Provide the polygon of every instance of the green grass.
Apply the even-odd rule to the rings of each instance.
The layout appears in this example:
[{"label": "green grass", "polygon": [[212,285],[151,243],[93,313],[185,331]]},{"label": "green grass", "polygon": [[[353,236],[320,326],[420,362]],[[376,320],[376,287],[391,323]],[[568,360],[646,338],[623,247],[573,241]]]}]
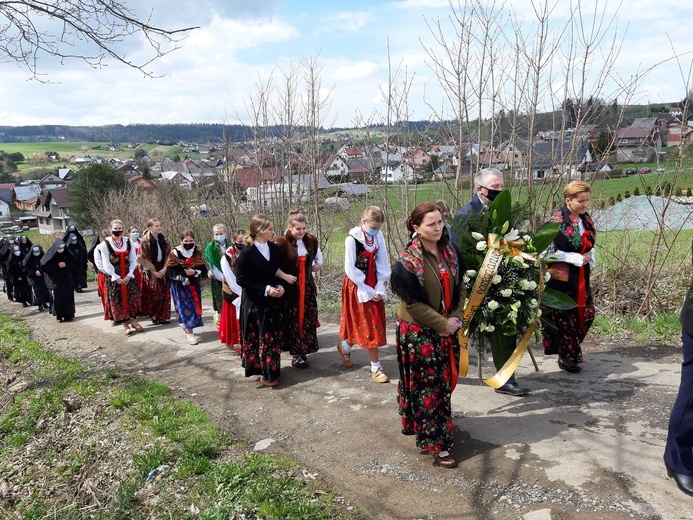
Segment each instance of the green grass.
[{"label": "green grass", "polygon": [[[25,518],[90,519],[96,507],[99,518],[197,518],[190,510],[191,503],[200,510],[199,518],[233,518],[237,516],[273,519],[323,519],[356,517],[358,512],[348,512],[333,493],[320,490],[315,483],[307,483],[292,476],[293,461],[280,457],[256,454],[234,440],[232,435],[219,429],[201,409],[172,395],[167,385],[133,376],[121,377],[116,370],[97,372],[77,362],[64,359],[43,348],[33,340],[22,321],[0,314],[0,365],[12,369],[27,386],[12,400],[4,401],[0,421],[0,473],[7,475],[15,500],[11,514]],[[75,484],[90,483],[90,493],[75,493]],[[146,479],[154,468],[164,468],[154,478]],[[0,517],[9,514],[0,500]]]},{"label": "green grass", "polygon": [[676,343],[681,334],[681,327],[678,313],[665,313],[660,315],[655,316],[650,320],[645,320],[632,316],[625,316],[615,317],[597,314],[594,322],[590,330],[591,333],[607,336],[615,336],[622,335],[624,331],[633,334],[636,340],[641,343],[656,341],[660,341],[672,344]]}]

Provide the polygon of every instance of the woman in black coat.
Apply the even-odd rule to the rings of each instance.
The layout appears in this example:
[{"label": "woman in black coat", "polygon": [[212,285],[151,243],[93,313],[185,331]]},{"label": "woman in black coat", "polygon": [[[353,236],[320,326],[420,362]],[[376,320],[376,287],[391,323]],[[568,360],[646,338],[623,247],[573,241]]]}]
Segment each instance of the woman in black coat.
[{"label": "woman in black coat", "polygon": [[23,255],[19,244],[14,244],[7,259],[6,267],[7,273],[11,281],[13,292],[13,300],[20,303],[25,307],[29,306],[30,298],[30,294],[29,289],[23,269]]},{"label": "woman in black coat", "polygon": [[49,294],[50,302],[50,312],[60,322],[73,320],[75,313],[75,303],[71,270],[75,260],[74,256],[70,253],[62,239],[57,239],[51,247],[45,253],[40,262],[41,268]]}]

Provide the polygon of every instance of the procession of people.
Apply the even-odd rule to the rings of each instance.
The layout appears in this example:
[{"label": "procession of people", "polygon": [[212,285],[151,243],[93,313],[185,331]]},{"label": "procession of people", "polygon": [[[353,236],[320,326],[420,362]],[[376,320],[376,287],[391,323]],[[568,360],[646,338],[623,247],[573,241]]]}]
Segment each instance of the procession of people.
[{"label": "procession of people", "polygon": [[[150,218],[141,237],[137,225],[126,228],[119,218],[111,221],[108,229],[97,233],[89,251],[83,236],[73,224],[47,250],[23,236],[0,239],[0,264],[7,298],[40,311],[47,309],[61,323],[75,318],[75,295],[87,289],[87,260],[93,264],[104,317],[127,336],[145,331],[139,320],[148,316],[153,326],[170,324],[172,303],[175,319],[190,346],[200,345],[195,329],[204,326],[203,286],[208,275],[210,279],[213,319],[220,344],[239,355],[247,378],[259,376],[261,386],[278,387],[281,377],[281,352],[289,352],[293,369],[310,369],[310,355],[319,351],[318,286],[315,279],[323,264],[319,238],[310,232],[310,222],[301,210],[292,210],[282,231],[276,233],[274,220],[258,213],[249,220],[248,232],[218,223],[211,230],[213,239],[204,245],[190,228],[182,231],[175,247],[164,237],[160,220]],[[387,219],[379,206],[366,206],[359,224],[348,232],[344,245],[344,272],[341,295],[340,339],[335,350],[344,366],[352,368],[355,347],[369,351],[371,379],[378,384],[390,381],[379,359],[379,350],[387,345],[386,306],[388,288],[400,299],[394,333],[399,372],[397,399],[403,434],[414,436],[417,449],[430,454],[436,466],[455,468],[451,395],[457,383],[460,352],[458,334],[465,326],[465,260],[450,222],[452,210],[441,200],[419,204],[404,223],[410,239],[391,265],[382,228]],[[590,268],[596,265],[595,247],[597,232],[589,213],[590,185],[581,181],[571,181],[564,189],[564,204],[549,218],[560,225],[556,238],[540,257],[552,275],[547,285],[570,296],[577,304],[571,309],[542,308],[547,326],[542,329],[545,355],[558,355],[558,368],[572,375],[581,371],[585,358],[581,346],[595,316],[590,282]],[[468,215],[485,213],[504,187],[502,172],[488,168],[476,174],[472,200],[455,214],[456,223],[472,228]],[[666,460],[667,470],[684,492],[691,494],[693,477],[689,475],[691,438],[670,432]],[[508,335],[490,354],[499,373],[514,351],[517,337]],[[513,371],[495,391],[515,397],[524,397],[529,391],[518,385]],[[680,399],[671,417],[687,416]],[[691,386],[688,372],[680,390]]]}]

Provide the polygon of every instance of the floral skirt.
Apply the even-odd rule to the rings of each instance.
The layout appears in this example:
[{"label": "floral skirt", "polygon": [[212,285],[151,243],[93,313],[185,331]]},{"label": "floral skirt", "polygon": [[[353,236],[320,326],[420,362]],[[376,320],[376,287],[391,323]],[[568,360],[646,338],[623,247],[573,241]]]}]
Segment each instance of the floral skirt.
[{"label": "floral skirt", "polygon": [[165,277],[161,278],[156,278],[150,275],[142,275],[142,287],[141,300],[142,314],[146,316],[150,316],[152,320],[161,321],[166,321],[170,319],[171,315],[171,295],[169,283]]},{"label": "floral skirt", "polygon": [[386,325],[384,301],[359,303],[357,295],[357,286],[345,276],[343,282],[341,297],[341,304],[340,338],[344,339],[351,345],[355,344],[367,349],[371,349],[386,345]]},{"label": "floral skirt", "polygon": [[242,365],[245,369],[245,376],[262,375],[266,381],[277,380],[280,375],[280,363],[282,338],[281,325],[282,319],[278,307],[262,310],[251,304],[248,310],[249,302],[245,302],[242,311],[245,315],[243,319],[241,337],[242,359]]},{"label": "floral skirt", "polygon": [[212,297],[213,309],[216,312],[221,312],[223,307],[223,301],[222,293],[223,283],[215,279],[211,279],[210,284]]},{"label": "floral skirt", "polygon": [[197,297],[200,298],[201,294],[199,282],[189,285],[185,285],[181,282],[176,280],[171,280],[170,285],[171,293],[174,304],[177,323],[181,325],[184,329],[191,329],[203,326],[202,314],[198,314],[195,303],[195,299],[191,290],[193,287],[196,291]]},{"label": "floral skirt", "polygon": [[[130,280],[128,284],[124,286],[119,284],[107,277],[106,282],[106,287],[107,297],[111,319],[117,323],[122,323],[134,318],[139,314],[139,304],[140,300],[138,287],[135,279]],[[125,296],[123,293],[122,287],[125,287]]]},{"label": "floral skirt", "polygon": [[542,329],[543,343],[545,355],[552,355],[557,354],[562,358],[578,363],[584,362],[581,345],[595,317],[595,308],[592,301],[592,295],[588,291],[583,317],[584,330],[580,324],[579,309],[560,310],[542,307]]},{"label": "floral skirt", "polygon": [[304,356],[308,354],[317,352],[319,348],[317,335],[318,321],[318,310],[315,287],[307,283],[305,299],[305,306],[303,314],[303,326],[301,330],[299,319],[299,301],[285,297],[281,299],[283,322],[283,336],[285,340],[282,350],[290,352],[292,356]]},{"label": "floral skirt", "polygon": [[407,435],[415,435],[416,447],[435,453],[452,450],[454,433],[451,409],[451,361],[449,348],[452,344],[455,355],[454,363],[459,363],[459,347],[455,336],[444,338],[431,329],[423,327],[398,319],[396,333],[396,344],[400,375],[397,392],[398,400],[398,409],[402,422],[402,434]]}]

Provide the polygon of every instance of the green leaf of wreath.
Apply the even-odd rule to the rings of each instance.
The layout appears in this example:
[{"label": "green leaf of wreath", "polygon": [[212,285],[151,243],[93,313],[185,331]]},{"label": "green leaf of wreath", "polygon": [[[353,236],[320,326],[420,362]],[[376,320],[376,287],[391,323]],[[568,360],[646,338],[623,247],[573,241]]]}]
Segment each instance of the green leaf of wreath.
[{"label": "green leaf of wreath", "polygon": [[560,223],[549,223],[542,227],[534,236],[532,242],[537,252],[541,253],[546,250],[553,241],[557,235],[560,227]]},{"label": "green leaf of wreath", "polygon": [[560,310],[568,310],[576,307],[575,301],[569,296],[564,293],[545,286],[541,299],[542,306],[544,306]]}]

